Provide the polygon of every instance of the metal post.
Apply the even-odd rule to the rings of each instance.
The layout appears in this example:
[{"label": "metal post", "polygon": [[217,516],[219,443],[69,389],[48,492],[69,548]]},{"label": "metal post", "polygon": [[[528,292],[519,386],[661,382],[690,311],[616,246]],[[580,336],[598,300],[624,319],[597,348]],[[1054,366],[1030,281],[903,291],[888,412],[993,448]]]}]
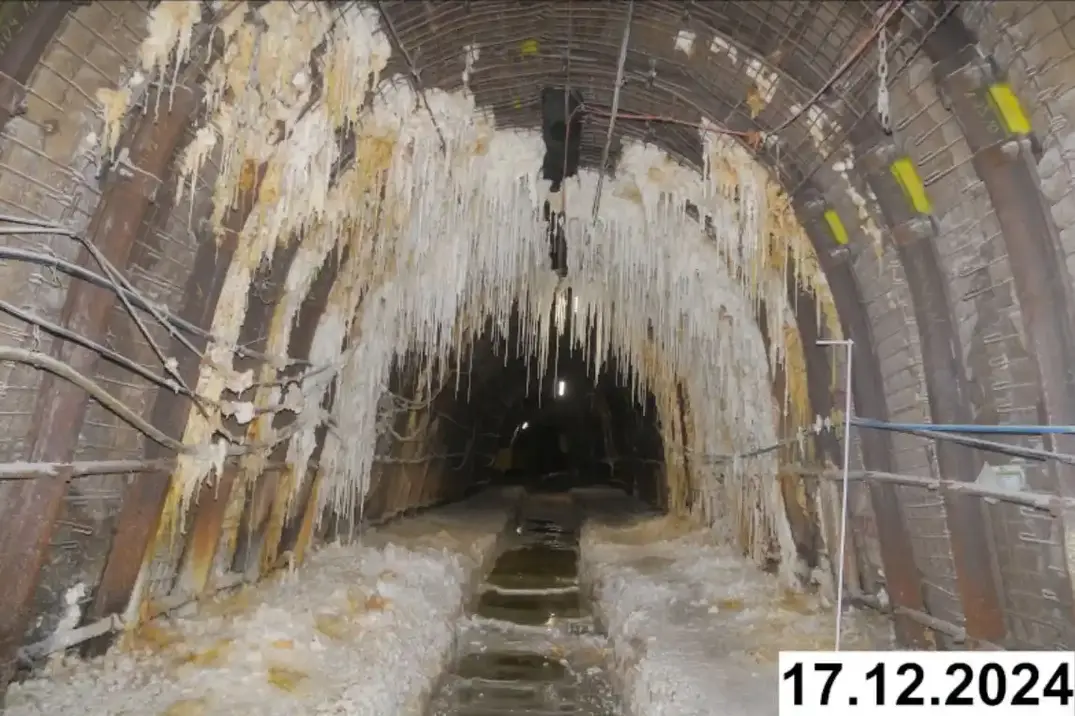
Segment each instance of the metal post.
[{"label": "metal post", "polygon": [[818,340],[817,346],[831,346],[840,345],[846,347],[844,429],[843,442],[842,475],[842,498],[839,537],[839,547],[837,585],[836,619],[834,649],[839,652],[841,638],[842,616],[845,586],[844,581],[848,510],[850,447],[850,433],[852,406],[852,374],[853,340]]}]

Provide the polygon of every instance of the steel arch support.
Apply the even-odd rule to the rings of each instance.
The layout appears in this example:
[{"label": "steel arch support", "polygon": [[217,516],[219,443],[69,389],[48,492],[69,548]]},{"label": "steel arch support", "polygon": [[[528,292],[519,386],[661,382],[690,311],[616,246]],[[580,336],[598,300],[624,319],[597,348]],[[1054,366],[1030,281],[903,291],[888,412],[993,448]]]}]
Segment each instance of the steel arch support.
[{"label": "steel arch support", "polygon": [[[93,603],[87,611],[86,619],[98,619],[124,610],[131,599],[145,562],[152,559],[151,549],[171,483],[170,479],[156,480],[136,480],[125,491],[116,524],[112,547]],[[238,244],[238,233],[252,207],[265,170],[262,166],[255,174],[252,188],[225,216],[222,237],[204,237],[196,252],[193,268],[184,291],[184,302],[179,315],[191,323],[201,326],[210,325],[224,284],[228,268]],[[151,411],[151,423],[172,435],[182,433],[190,413],[190,401],[177,394],[159,391]],[[179,374],[192,383],[197,376],[201,362],[198,356],[176,345],[172,353],[178,356]],[[146,444],[147,458],[158,457],[161,448],[155,444]],[[92,652],[104,644],[87,644],[86,652]],[[205,338],[192,341],[199,349],[204,348]]]},{"label": "steel arch support", "polygon": [[[805,505],[799,503],[795,495],[800,477],[778,471],[785,511],[800,557],[813,569],[819,562],[818,545],[822,538],[820,525],[816,523],[808,507],[814,501],[808,497]],[[772,327],[768,326],[768,310],[764,300],[759,299],[756,314],[756,321],[771,366],[772,342],[772,331],[783,330],[783,326]],[[778,364],[769,381],[772,399],[778,407],[783,403],[788,385],[786,368]],[[791,421],[781,413],[779,418],[778,435],[788,435],[792,426]],[[850,549],[847,554],[853,564],[856,550]],[[804,361],[809,366],[810,358],[805,355],[807,347],[804,342]],[[811,399],[811,407],[813,411],[821,410]],[[808,381],[815,374],[808,368]],[[854,567],[847,573],[853,576],[857,571]],[[795,310],[796,319],[799,320],[799,311]]]},{"label": "steel arch support", "polygon": [[[832,240],[822,218],[825,206],[819,199],[800,195],[794,198],[796,212],[815,249],[820,264],[825,274],[846,336],[855,340],[852,383],[856,411],[865,416],[881,420],[889,419],[879,360],[876,354],[872,330],[866,315],[857,277],[850,264],[848,252]],[[893,485],[871,482],[869,486],[871,503],[875,514],[887,589],[892,605],[919,612],[926,612],[921,589],[922,578],[914,561],[910,538]],[[859,435],[863,458],[867,468],[888,472],[893,470],[893,446],[889,434],[877,431],[867,431]],[[934,641],[923,626],[896,612],[894,619],[898,641],[904,645],[922,649],[932,648]]]},{"label": "steel arch support", "polygon": [[[139,120],[124,145],[137,172],[127,173],[113,172],[85,235],[120,272],[126,269],[141,226],[159,187],[156,177],[163,176],[197,105],[197,96],[190,92],[177,92],[171,111]],[[0,522],[6,527],[0,531],[0,574],[18,577],[0,582],[0,689],[5,686],[12,673],[14,653],[22,641],[32,598],[67,485],[59,480],[39,480],[0,485]],[[30,461],[67,462],[73,457],[89,404],[89,395],[79,387],[47,374],[39,387],[30,437]],[[103,342],[107,324],[116,300],[115,293],[75,280],[67,290],[61,322],[70,329],[94,341]],[[72,343],[56,342],[53,355],[84,375],[94,375],[99,358],[98,353]],[[83,265],[95,264],[84,249],[79,258]]]},{"label": "steel arch support", "polygon": [[[830,416],[835,408],[834,392],[831,384],[832,370],[827,348],[817,343],[823,337],[816,318],[819,314],[817,298],[797,282],[793,273],[789,271],[787,277],[787,291],[789,303],[794,307],[795,320],[803,350],[807,381],[808,398],[814,414],[818,416]],[[826,429],[813,436],[820,464],[841,465],[843,457],[841,443],[836,431]],[[854,569],[860,580],[863,576],[862,567],[849,558],[845,564],[846,574],[854,576]],[[866,554],[859,534],[852,530],[850,536],[854,541],[854,553]],[[820,484],[814,484],[808,494],[812,493],[815,500],[822,491]],[[830,554],[831,561],[836,555]],[[819,535],[822,528],[818,525]]]},{"label": "steel arch support", "polygon": [[[192,598],[200,598],[210,583],[212,569],[219,550],[224,525],[237,481],[242,485],[240,461],[228,463],[215,481],[207,481],[199,487],[183,553],[180,558],[174,590]],[[274,252],[272,261],[261,266],[248,292],[247,309],[239,335],[238,344],[262,352],[264,347],[260,342],[265,334],[265,327],[270,324],[273,309],[278,305],[284,290],[284,281],[272,282],[264,289],[260,286],[261,270],[266,270],[268,277],[286,275],[297,248],[297,241],[280,248]],[[249,368],[258,369],[258,361],[238,359],[235,366],[237,373]],[[247,428],[233,421],[229,426],[236,434],[244,432]],[[211,314],[204,321],[211,322]]]},{"label": "steel arch support", "polygon": [[[947,284],[936,245],[937,232],[931,217],[920,212],[906,196],[892,168],[901,155],[894,141],[882,135],[870,133],[859,124],[860,130],[852,133],[861,156],[858,167],[875,197],[889,228],[888,235],[904,268],[919,334],[931,418],[934,423],[971,423],[967,381],[962,365],[962,351],[955,326]],[[983,538],[990,530],[980,500],[971,496],[949,493],[943,496],[957,583],[969,638],[1000,643],[1006,633],[1000,587],[996,578],[991,550],[983,548]],[[943,478],[964,481],[976,480],[979,460],[971,449],[949,442],[940,442],[935,449]]]},{"label": "steel arch support", "polygon": [[[1061,251],[1057,227],[1042,196],[1033,151],[1030,124],[991,60],[983,55],[972,32],[951,13],[925,38],[924,51],[934,64],[934,80],[947,100],[973,155],[973,165],[991,200],[1005,243],[1029,353],[1037,364],[1046,423],[1063,425],[1075,424],[1075,326],[1071,283]],[[1068,509],[1062,514],[1066,536],[1066,560],[1070,580],[1075,581],[1075,511]],[[1051,463],[1060,495],[1075,498],[1075,466]],[[1075,435],[1055,435],[1052,446],[1061,453],[1075,453]],[[1075,614],[1067,614],[1069,621],[1075,621]],[[1002,102],[1001,94],[1013,102]]]}]

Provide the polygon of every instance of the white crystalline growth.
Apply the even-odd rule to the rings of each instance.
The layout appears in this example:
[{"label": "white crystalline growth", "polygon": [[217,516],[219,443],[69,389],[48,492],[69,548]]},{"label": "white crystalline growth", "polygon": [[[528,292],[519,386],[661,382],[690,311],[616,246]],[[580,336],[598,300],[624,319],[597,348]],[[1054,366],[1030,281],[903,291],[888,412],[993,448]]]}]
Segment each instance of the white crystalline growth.
[{"label": "white crystalline growth", "polygon": [[[629,530],[588,526],[581,542],[584,579],[594,585],[595,608],[607,625],[618,677],[622,677],[625,712],[656,716],[776,716],[777,657],[780,650],[831,650],[835,625],[833,612],[823,607],[818,597],[783,592],[777,579],[724,546],[717,546],[708,531],[675,529],[667,540],[658,535],[625,537]],[[845,615],[842,649],[891,649],[890,627],[883,616],[853,611]]]},{"label": "white crystalline growth", "polygon": [[693,53],[696,36],[694,32],[687,30],[680,30],[675,39],[675,49],[686,54],[689,58]]},{"label": "white crystalline growth", "polygon": [[[581,345],[593,328],[597,345],[582,346],[596,373],[611,356],[625,369],[621,376],[641,399],[658,378],[680,377],[697,400],[693,401],[697,433],[705,436],[707,454],[757,447],[775,442],[772,402],[755,398],[769,393],[769,367],[748,294],[730,273],[726,257],[736,254],[742,261],[755,250],[765,187],[754,184],[742,188],[752,210],[739,219],[726,198],[711,193],[699,173],[677,164],[656,148],[634,144],[626,146],[614,179],[604,185],[597,223],[590,218],[597,188],[596,173],[587,170],[565,183],[564,202],[569,240],[569,275],[561,284],[548,266],[546,229],[541,215],[549,184],[537,178],[545,149],[537,132],[503,130],[488,132],[492,120],[474,106],[473,96],[431,91],[426,96],[437,126],[406,84],[396,83],[382,88],[367,129],[398,132],[395,153],[387,174],[386,206],[400,207],[390,262],[396,273],[366,296],[354,321],[359,339],[340,377],[341,394],[334,407],[341,433],[351,436],[346,445],[327,446],[321,460],[328,478],[318,499],[346,513],[366,491],[375,441],[375,409],[394,356],[412,350],[444,358],[478,333],[489,317],[495,327],[506,327],[513,303],[520,309],[526,344],[541,364],[554,326],[548,313],[557,291],[569,287],[578,298],[575,342]],[[689,201],[714,217],[716,241],[710,240],[686,210]],[[699,474],[699,481],[716,480],[714,475]]]},{"label": "white crystalline growth", "polygon": [[366,536],[365,546],[328,546],[314,553],[297,577],[285,573],[224,603],[208,604],[199,614],[166,622],[163,628],[173,639],[156,639],[153,651],[129,652],[117,649],[90,663],[76,660],[49,668],[40,678],[11,686],[5,716],[117,716],[121,714],[163,714],[193,716],[324,714],[363,716],[420,716],[422,705],[449,656],[473,572],[492,551],[507,517],[507,509],[471,509],[453,523],[437,512],[411,520],[396,534],[389,528]]}]

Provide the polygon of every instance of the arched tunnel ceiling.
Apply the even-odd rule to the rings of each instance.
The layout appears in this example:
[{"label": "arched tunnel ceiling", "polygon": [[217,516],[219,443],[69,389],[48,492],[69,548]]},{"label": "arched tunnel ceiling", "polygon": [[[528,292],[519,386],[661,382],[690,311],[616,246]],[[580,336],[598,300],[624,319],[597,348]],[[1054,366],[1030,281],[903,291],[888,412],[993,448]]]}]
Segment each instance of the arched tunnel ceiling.
[{"label": "arched tunnel ceiling", "polygon": [[[621,47],[627,33],[618,111],[652,120],[617,120],[614,135],[614,149],[623,136],[657,144],[670,153],[700,168],[702,150],[697,128],[703,117],[736,132],[761,134],[782,126],[779,151],[773,142],[761,156],[794,185],[821,160],[808,138],[810,131],[831,150],[847,140],[824,114],[813,114],[789,127],[783,125],[806,110],[815,94],[824,88],[824,100],[840,100],[848,119],[858,119],[871,103],[875,70],[868,61],[842,66],[866,48],[881,17],[896,17],[894,2],[499,2],[486,2],[439,3],[385,2],[380,5],[397,51],[390,69],[416,76],[418,85],[453,90],[462,88],[464,75],[480,106],[493,108],[499,126],[540,127],[540,91],[547,85],[581,90],[585,103],[606,114],[612,107]],[[608,123],[604,115],[587,117],[583,147],[584,163],[600,164]],[[477,58],[467,72],[468,48],[478,48]]]},{"label": "arched tunnel ceiling", "polygon": [[[586,102],[583,159],[590,168],[601,162],[612,105],[618,110],[609,169],[615,172],[631,139],[653,143],[694,169],[703,168],[702,118],[724,127],[782,182],[817,251],[845,327],[855,338],[855,409],[872,417],[960,423],[1023,414],[1062,424],[1075,421],[1075,392],[1066,368],[1072,364],[1070,277],[1053,251],[1062,241],[1041,195],[1034,161],[1032,128],[982,127],[960,93],[969,75],[995,89],[1002,84],[994,57],[986,61],[965,28],[951,36],[932,33],[940,17],[988,17],[993,5],[921,2],[475,2],[387,2],[362,5],[379,19],[392,54],[381,78],[397,74],[425,93],[469,87],[480,106],[493,108],[498,127],[538,127],[540,90],[546,84],[579,89]],[[947,497],[927,517],[946,525],[951,536],[939,549],[908,533],[908,502],[883,483],[869,493],[894,602],[910,612],[929,612],[963,625],[973,638],[998,641],[1004,630],[993,568],[1004,570],[1013,585],[1013,559],[991,567],[977,540],[989,527],[975,507]],[[883,471],[923,472],[973,481],[982,461],[950,446],[906,447],[888,436],[864,431],[860,441],[862,466]],[[193,64],[174,75],[170,57],[157,68],[178,79],[177,94],[163,93],[161,120],[195,110],[186,92],[206,74],[205,47],[221,38],[210,29],[211,2],[190,46]],[[878,192],[897,149],[913,162],[937,162],[928,191],[946,199],[909,208],[900,191]],[[877,96],[876,26],[888,17],[889,85],[898,85],[907,108],[886,140],[872,108]],[[93,109],[109,118],[107,142],[138,150],[153,125],[134,110],[121,128],[108,82]],[[244,164],[238,204],[217,203],[224,247],[242,228],[263,175]],[[816,352],[805,357],[812,408],[823,415],[833,411],[832,358]],[[818,196],[844,214],[852,246],[839,249],[814,209]],[[1070,468],[1028,470],[1037,490],[1075,495]],[[175,209],[185,217],[209,213],[214,166],[191,179],[197,203]],[[1066,532],[1068,568],[1049,566],[1058,577],[1047,588],[1069,595],[1075,521],[1068,518],[1045,538]],[[70,460],[83,435],[73,423],[66,446],[42,450],[42,436],[29,436],[32,459]],[[991,235],[969,268],[954,245],[976,231]],[[151,419],[171,435],[182,435],[187,418],[156,406]],[[1019,95],[1055,111],[1029,70],[1019,78]],[[264,305],[250,309],[246,322],[276,321],[270,292],[250,291]],[[208,278],[190,284],[199,291],[225,282],[199,250],[197,266]],[[1038,108],[1033,129],[1046,128],[1057,155],[1059,120]],[[796,314],[805,354],[818,334],[813,315]],[[297,349],[316,364],[317,341],[306,336],[273,349]],[[46,411],[75,404],[49,387],[38,402]],[[293,244],[273,256],[272,266],[283,271],[301,250]],[[785,298],[790,306],[818,305],[791,284]],[[623,84],[614,102],[617,64],[627,29]],[[93,210],[95,223],[111,216],[117,202],[106,200]],[[190,142],[181,132],[161,143],[162,153]],[[154,175],[170,178],[177,168],[160,156]],[[103,182],[110,187],[127,179],[122,162]],[[886,155],[853,156],[881,139]],[[218,328],[203,308],[192,320],[202,328]],[[273,283],[264,261],[247,278]],[[111,324],[101,316],[93,337],[103,343]],[[989,20],[981,31],[1004,35],[1008,28]],[[182,41],[182,27],[163,27],[163,36]],[[986,276],[987,288],[968,286],[967,275]],[[6,513],[20,517],[18,505],[44,505],[19,498]],[[220,323],[243,323],[243,315],[223,313]],[[122,88],[130,75],[118,71],[110,86]],[[667,390],[662,410],[672,413],[674,390]],[[790,377],[773,370],[774,383],[791,383]],[[302,448],[321,451],[324,435]],[[261,462],[241,479],[258,480]],[[294,331],[317,333],[324,321]],[[305,291],[314,275],[303,275],[297,282]],[[780,337],[768,320],[769,344]],[[336,3],[340,15],[357,3]],[[964,64],[973,71],[952,78]],[[347,160],[332,175],[345,175]],[[25,527],[34,513],[23,509]],[[75,290],[66,299],[78,308]],[[1061,544],[1047,558],[1065,553]],[[678,426],[681,435],[698,426]]]}]

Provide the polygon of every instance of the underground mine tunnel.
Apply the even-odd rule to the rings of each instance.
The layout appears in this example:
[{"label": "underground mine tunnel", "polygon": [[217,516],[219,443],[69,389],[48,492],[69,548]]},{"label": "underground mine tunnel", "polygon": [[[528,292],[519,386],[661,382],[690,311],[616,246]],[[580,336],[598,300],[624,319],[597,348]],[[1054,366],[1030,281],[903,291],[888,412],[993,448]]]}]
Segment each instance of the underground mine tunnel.
[{"label": "underground mine tunnel", "polygon": [[531,714],[556,710],[590,714],[772,714],[780,649],[1071,649],[1075,643],[1075,465],[1073,124],[1075,5],[1034,1],[678,2],[656,1],[267,2],[4,2],[0,6],[0,688],[9,714]]}]

